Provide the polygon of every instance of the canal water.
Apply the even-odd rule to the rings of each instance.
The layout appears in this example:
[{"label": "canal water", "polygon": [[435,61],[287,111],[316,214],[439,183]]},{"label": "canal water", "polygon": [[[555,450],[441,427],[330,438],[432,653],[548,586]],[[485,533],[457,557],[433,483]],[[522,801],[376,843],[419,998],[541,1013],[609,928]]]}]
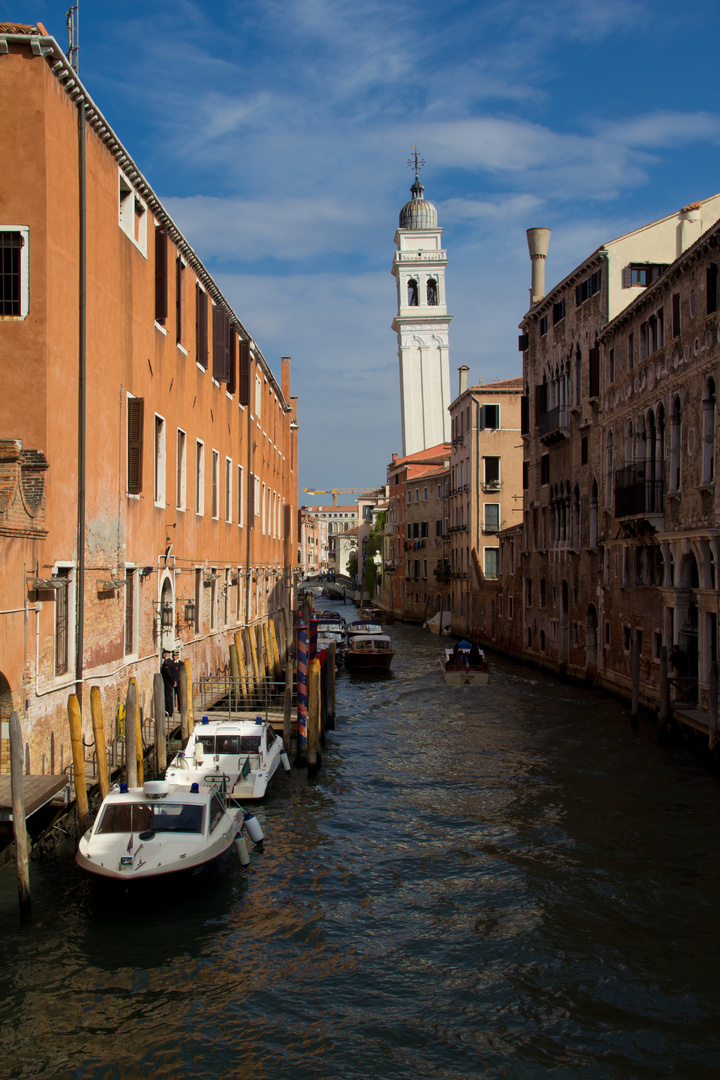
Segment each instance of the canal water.
[{"label": "canal water", "polygon": [[720,1074],[720,937],[720,783],[691,753],[657,744],[650,722],[632,731],[626,705],[493,655],[490,687],[446,687],[439,678],[439,639],[411,626],[391,627],[397,651],[391,678],[339,676],[337,727],[327,737],[321,771],[311,784],[302,773],[280,778],[258,814],[267,838],[246,872],[237,866],[208,889],[126,911],[108,908],[62,852],[32,864],[33,922],[20,928],[13,872],[0,873],[0,1075],[4,1078],[241,1078],[247,1080],[442,1078],[705,1078]]}]

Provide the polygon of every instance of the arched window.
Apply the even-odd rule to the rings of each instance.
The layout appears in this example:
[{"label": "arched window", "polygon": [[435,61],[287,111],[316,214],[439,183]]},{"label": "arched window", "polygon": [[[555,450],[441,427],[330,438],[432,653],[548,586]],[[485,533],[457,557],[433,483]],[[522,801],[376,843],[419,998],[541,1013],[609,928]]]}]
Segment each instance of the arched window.
[{"label": "arched window", "polygon": [[427,306],[436,306],[438,303],[437,280],[430,278],[427,283]]},{"label": "arched window", "polygon": [[414,279],[410,279],[408,282],[408,306],[418,306],[418,282]]},{"label": "arched window", "polygon": [[705,392],[703,400],[703,448],[702,471],[702,484],[710,484],[714,482],[714,462],[715,456],[714,443],[717,407],[716,406],[716,395],[715,382],[713,378],[708,378],[705,387]]},{"label": "arched window", "polygon": [[596,478],[593,478],[593,482],[591,491],[589,529],[589,546],[594,549],[597,545],[598,535],[598,486]]},{"label": "arched window", "polygon": [[607,436],[606,457],[606,480],[605,503],[606,508],[610,508],[612,504],[613,480],[613,473],[614,463],[613,459],[614,449],[614,443],[613,432],[609,431]]},{"label": "arched window", "polygon": [[626,429],[625,452],[625,465],[627,466],[633,464],[634,442],[634,431],[632,421],[628,421]]},{"label": "arched window", "polygon": [[581,523],[580,506],[581,506],[579,485],[576,485],[573,493],[572,510],[572,536],[571,541],[572,547],[575,551],[579,551],[581,546]]},{"label": "arched window", "polygon": [[673,404],[671,419],[671,459],[669,489],[673,491],[679,491],[681,482],[681,451],[682,429],[682,411],[680,398],[676,397]]}]

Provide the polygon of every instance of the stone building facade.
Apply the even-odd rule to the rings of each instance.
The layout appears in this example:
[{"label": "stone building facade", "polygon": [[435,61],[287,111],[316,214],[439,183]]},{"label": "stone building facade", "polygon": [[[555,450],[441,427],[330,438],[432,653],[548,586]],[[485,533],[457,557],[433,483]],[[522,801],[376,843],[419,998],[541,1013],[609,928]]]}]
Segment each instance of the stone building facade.
[{"label": "stone building facade", "polygon": [[700,698],[706,695],[709,664],[717,655],[717,597],[714,574],[717,512],[714,490],[715,403],[717,348],[717,240],[720,197],[714,196],[600,247],[546,296],[533,279],[533,306],[521,323],[525,399],[523,403],[524,485],[523,527],[502,531],[495,627],[487,639],[537,662],[629,694],[632,685],[632,652],[639,647],[641,699],[658,700],[660,650],[678,642],[685,648],[691,672],[697,670]]},{"label": "stone building facade", "polygon": [[137,678],[143,715],[152,716],[152,682],[163,648],[178,649],[196,678],[224,670],[235,630],[280,616],[290,608],[297,553],[297,414],[290,392],[290,359],[283,358],[279,381],[253,339],[90,97],[56,41],[41,27],[0,25],[0,143],[15,150],[6,155],[0,175],[1,320],[0,475],[1,599],[0,707],[3,719],[15,708],[23,725],[29,772],[59,771],[69,762],[67,695],[77,691],[88,726],[90,687],[99,686],[109,732],[132,675]]},{"label": "stone building facade", "polygon": [[450,407],[452,442],[448,506],[449,566],[451,581],[450,611],[452,632],[457,634],[479,636],[486,631],[487,616],[477,593],[498,579],[498,532],[522,516],[522,446],[520,436],[522,377],[467,387],[467,367],[460,368],[459,394]]},{"label": "stone building facade", "polygon": [[448,610],[449,583],[447,568],[449,564],[449,539],[446,526],[447,508],[447,489],[449,478],[449,466],[439,464],[415,475],[405,483],[405,607],[404,618],[411,621],[425,621],[439,611]]}]

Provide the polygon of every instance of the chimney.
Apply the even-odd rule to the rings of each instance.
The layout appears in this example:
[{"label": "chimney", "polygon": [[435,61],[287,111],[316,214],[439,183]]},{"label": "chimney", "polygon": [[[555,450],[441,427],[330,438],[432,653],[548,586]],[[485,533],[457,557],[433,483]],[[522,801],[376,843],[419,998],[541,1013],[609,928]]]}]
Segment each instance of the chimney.
[{"label": "chimney", "polygon": [[458,368],[459,376],[459,395],[462,395],[467,389],[467,374],[469,370],[468,366],[464,365]]},{"label": "chimney", "polygon": [[531,287],[530,294],[532,307],[545,297],[545,262],[547,255],[551,230],[544,227],[537,227],[526,230],[532,268]]},{"label": "chimney", "polygon": [[286,404],[288,404],[291,396],[290,389],[291,391],[290,373],[291,357],[281,357],[281,388]]},{"label": "chimney", "polygon": [[676,247],[677,257],[689,248],[699,237],[703,230],[701,208],[701,203],[695,202],[682,208],[679,215],[679,224],[677,232],[677,243]]}]

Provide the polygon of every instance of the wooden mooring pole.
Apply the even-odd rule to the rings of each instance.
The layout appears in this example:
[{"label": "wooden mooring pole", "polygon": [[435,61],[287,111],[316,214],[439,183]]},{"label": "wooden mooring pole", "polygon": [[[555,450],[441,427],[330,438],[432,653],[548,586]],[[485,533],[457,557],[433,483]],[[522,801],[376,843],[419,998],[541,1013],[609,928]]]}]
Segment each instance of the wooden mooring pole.
[{"label": "wooden mooring pole", "polygon": [[135,692],[135,719],[136,741],[137,779],[137,786],[142,787],[144,783],[144,749],[142,737],[142,727],[139,702],[139,692],[136,678],[133,677],[128,681],[134,684]]},{"label": "wooden mooring pole", "polygon": [[180,721],[181,739],[184,745],[189,737],[188,702],[188,675],[185,663],[182,663],[179,668],[178,677],[179,700],[180,706]]},{"label": "wooden mooring pole", "polygon": [[99,785],[102,798],[106,797],[109,791],[109,778],[106,739],[102,708],[102,701],[101,692],[98,686],[91,687],[90,701]]},{"label": "wooden mooring pole", "polygon": [[68,696],[68,715],[70,731],[73,763],[73,771],[79,831],[81,835],[86,831],[88,823],[88,803],[82,728],[82,718],[78,698],[74,693]]},{"label": "wooden mooring pole", "polygon": [[156,763],[156,770],[158,778],[163,779],[167,766],[167,740],[165,718],[165,701],[163,676],[157,671],[153,677],[153,696]]},{"label": "wooden mooring pole", "polygon": [[321,764],[320,745],[321,684],[321,662],[316,658],[309,664],[308,679],[308,711],[307,734],[307,755],[308,777],[310,778],[314,776]]},{"label": "wooden mooring pole", "polygon": [[335,727],[336,704],[335,700],[336,684],[336,646],[335,642],[331,642],[327,648],[327,707],[328,729],[332,731]]},{"label": "wooden mooring pole", "polygon": [[28,847],[23,790],[23,773],[24,757],[21,725],[16,711],[12,711],[9,720],[10,763],[11,775],[11,795],[18,893],[21,922],[28,922],[31,917],[31,901],[29,877]]},{"label": "wooden mooring pole", "polygon": [[285,670],[284,706],[283,715],[283,742],[286,753],[290,755],[291,745],[292,694],[293,692],[293,669],[291,663],[286,663]]},{"label": "wooden mooring pole", "polygon": [[193,689],[191,663],[190,659],[185,659],[183,665],[186,675],[187,699],[187,715],[188,735],[192,734],[194,727],[194,712]]},{"label": "wooden mooring pole", "polygon": [[710,664],[708,697],[709,707],[709,721],[708,744],[711,753],[715,750],[717,742],[717,722],[718,700],[718,665],[715,660]]},{"label": "wooden mooring pole", "polygon": [[243,707],[247,709],[248,697],[248,693],[246,669],[244,647],[242,641],[242,636],[240,632],[235,632],[234,637],[238,667],[238,671],[240,694],[242,699]]},{"label": "wooden mooring pole", "polygon": [[135,680],[129,679],[126,699],[124,725],[126,766],[126,780],[129,787],[138,787],[137,757],[137,733],[136,724],[137,688]]}]

